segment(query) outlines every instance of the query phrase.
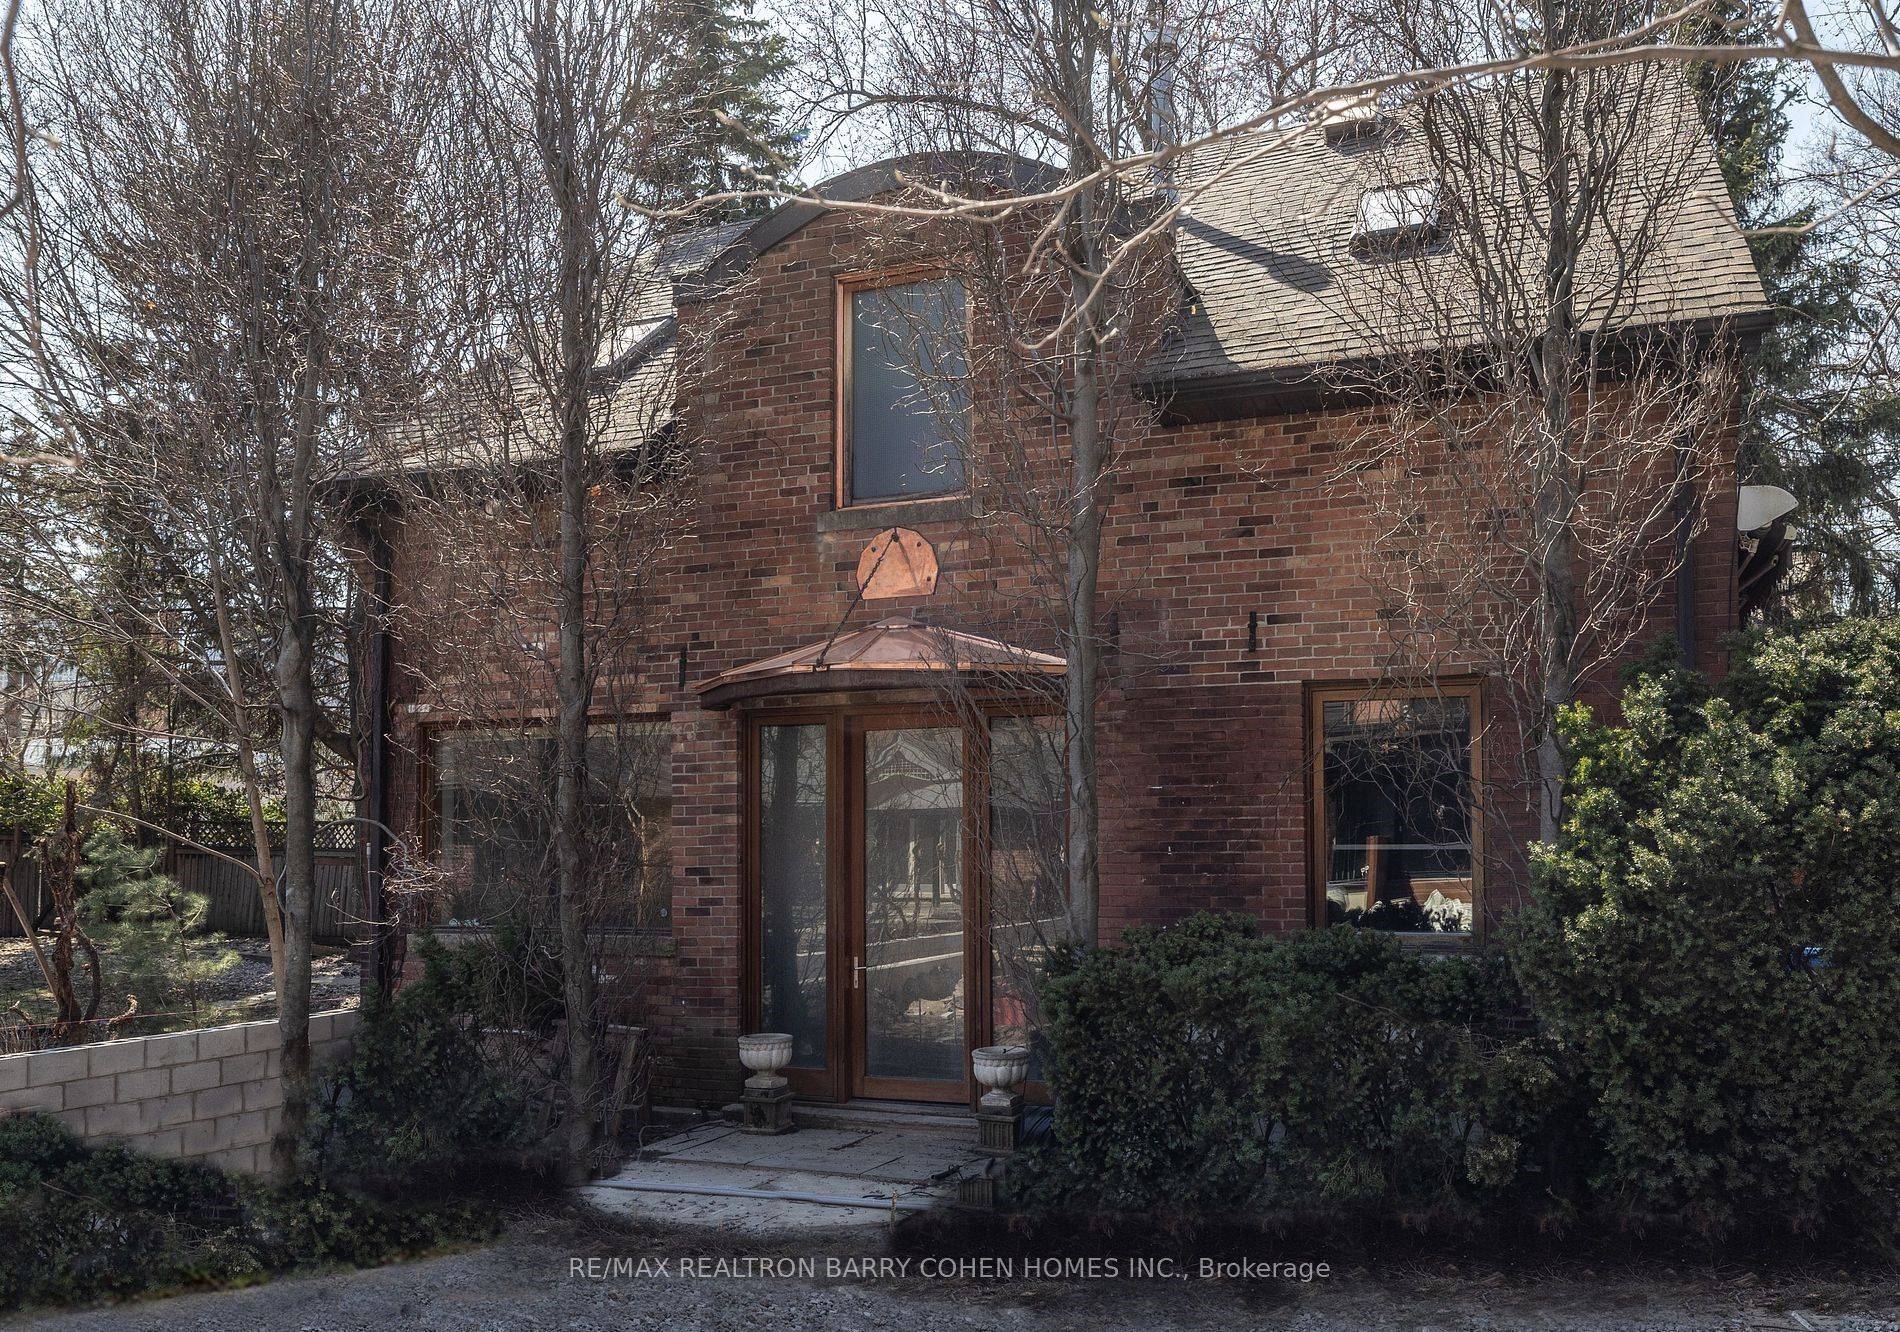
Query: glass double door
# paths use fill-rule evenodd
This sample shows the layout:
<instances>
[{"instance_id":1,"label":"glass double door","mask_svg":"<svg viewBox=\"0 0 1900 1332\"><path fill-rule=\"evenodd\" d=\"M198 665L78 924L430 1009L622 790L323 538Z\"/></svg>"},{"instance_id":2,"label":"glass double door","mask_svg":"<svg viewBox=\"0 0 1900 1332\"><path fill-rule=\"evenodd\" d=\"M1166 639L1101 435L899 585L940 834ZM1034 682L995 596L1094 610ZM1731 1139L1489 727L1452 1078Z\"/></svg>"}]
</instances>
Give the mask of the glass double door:
<instances>
[{"instance_id":1,"label":"glass double door","mask_svg":"<svg viewBox=\"0 0 1900 1332\"><path fill-rule=\"evenodd\" d=\"M870 1096L963 1097L972 1013L967 947L965 770L963 733L953 726L857 726L850 750L860 797L851 803L858 818L852 833L849 900L855 947L849 1001L857 1095Z\"/></svg>"},{"instance_id":2,"label":"glass double door","mask_svg":"<svg viewBox=\"0 0 1900 1332\"><path fill-rule=\"evenodd\" d=\"M794 1037L793 1079L803 1094L832 1098L863 1097L959 1101L968 1097L968 1051L982 1029L975 903L968 871L975 841L970 812L970 754L965 729L925 714L886 713L763 722L756 726L755 868L759 1029L789 1031Z\"/></svg>"}]
</instances>

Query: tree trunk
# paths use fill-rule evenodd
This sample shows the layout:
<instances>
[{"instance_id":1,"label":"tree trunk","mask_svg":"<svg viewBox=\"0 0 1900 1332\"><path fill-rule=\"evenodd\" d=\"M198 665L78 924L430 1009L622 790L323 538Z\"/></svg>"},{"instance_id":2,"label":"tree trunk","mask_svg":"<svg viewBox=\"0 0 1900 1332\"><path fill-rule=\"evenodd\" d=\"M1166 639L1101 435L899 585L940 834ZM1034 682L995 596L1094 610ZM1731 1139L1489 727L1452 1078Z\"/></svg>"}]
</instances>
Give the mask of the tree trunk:
<instances>
[{"instance_id":1,"label":"tree trunk","mask_svg":"<svg viewBox=\"0 0 1900 1332\"><path fill-rule=\"evenodd\" d=\"M1539 839L1553 842L1562 822L1567 759L1556 728L1557 714L1575 698L1574 659L1577 631L1576 543L1573 530L1578 498L1568 445L1573 428L1569 389L1574 375L1575 351L1571 331L1555 317L1540 346L1544 415L1534 516L1539 564L1537 665L1541 674L1536 759L1539 800Z\"/></svg>"},{"instance_id":2,"label":"tree trunk","mask_svg":"<svg viewBox=\"0 0 1900 1332\"><path fill-rule=\"evenodd\" d=\"M586 1179L594 1145L597 1054L594 1041L595 981L587 929L588 851L582 824L587 773L587 727L591 693L585 653L585 580L587 561L585 446L585 398L564 405L560 532L559 647L557 690L555 841L559 927L563 956L563 991L568 1049L567 1088L571 1114L565 1131L564 1170L570 1183Z\"/></svg>"},{"instance_id":3,"label":"tree trunk","mask_svg":"<svg viewBox=\"0 0 1900 1332\"><path fill-rule=\"evenodd\" d=\"M1085 946L1095 946L1099 931L1099 811L1096 721L1101 652L1096 615L1104 493L1104 446L1100 428L1098 363L1091 322L1086 316L1078 322L1069 429L1071 449L1071 527L1065 571L1065 594L1070 643L1064 684L1068 796L1068 836L1066 850L1066 882L1071 939ZM1079 275L1073 282L1086 287L1088 279Z\"/></svg>"},{"instance_id":4,"label":"tree trunk","mask_svg":"<svg viewBox=\"0 0 1900 1332\"><path fill-rule=\"evenodd\" d=\"M1535 355L1543 413L1533 513L1533 548L1538 552L1538 668L1541 673L1536 761L1539 792L1539 838L1553 842L1562 823L1567 758L1556 730L1557 713L1575 699L1574 658L1577 635L1577 586L1575 524L1579 497L1574 471L1572 391L1578 376L1579 349L1576 335L1574 286L1581 241L1581 224L1572 185L1573 166L1568 137L1571 113L1567 105L1572 75L1560 69L1546 73L1540 103L1539 129L1548 216L1544 274L1545 318ZM1554 25L1560 18L1547 0L1544 21Z\"/></svg>"},{"instance_id":5,"label":"tree trunk","mask_svg":"<svg viewBox=\"0 0 1900 1332\"><path fill-rule=\"evenodd\" d=\"M264 441L260 496L282 589L276 677L285 786L285 839L280 907L284 955L283 982L279 1004L280 1054L284 1104L271 1151L271 1172L280 1185L292 1182L309 1109L311 1060L309 1029L313 908L315 895L316 776L319 705L315 681L318 622L314 552L318 537L314 481L328 358L316 294L320 290L318 248L314 235L305 235L303 291L314 312L308 320L289 439L288 468L281 474L283 438L271 432Z\"/></svg>"},{"instance_id":6,"label":"tree trunk","mask_svg":"<svg viewBox=\"0 0 1900 1332\"><path fill-rule=\"evenodd\" d=\"M284 1100L280 1125L271 1147L271 1174L281 1184L295 1178L297 1149L308 1114L311 1052L309 1035L312 913L315 891L314 851L316 816L315 747L317 708L312 669L312 624L308 614L293 616L281 640L276 668L282 727L286 825L281 909L285 976L278 1008Z\"/></svg>"},{"instance_id":7,"label":"tree trunk","mask_svg":"<svg viewBox=\"0 0 1900 1332\"><path fill-rule=\"evenodd\" d=\"M583 820L588 771L587 735L593 680L587 657L586 592L590 554L588 530L591 378L598 350L598 296L588 238L593 224L574 177L572 131L564 116L551 116L543 128L544 158L559 211L561 258L558 295L559 353L555 399L560 445L555 850L567 1047L566 1088L570 1114L564 1130L563 1171L568 1183L582 1182L589 1176L595 1142L597 1100L596 981L589 937L589 851Z\"/></svg>"},{"instance_id":8,"label":"tree trunk","mask_svg":"<svg viewBox=\"0 0 1900 1332\"><path fill-rule=\"evenodd\" d=\"M1103 276L1097 228L1101 220L1099 190L1089 186L1078 193L1058 238L1069 276L1066 313L1074 322L1067 419L1071 457L1070 519L1064 578L1069 645L1064 687L1068 796L1065 888L1072 941L1092 949L1099 937L1099 792L1096 725L1102 651L1096 618L1103 514L1107 501L1107 444L1102 431L1102 350L1095 309ZM1066 147L1066 174L1073 180L1087 179L1100 165L1093 133L1094 73L1097 63L1098 17L1089 5L1071 5L1061 11L1065 60L1059 74L1072 132Z\"/></svg>"},{"instance_id":9,"label":"tree trunk","mask_svg":"<svg viewBox=\"0 0 1900 1332\"><path fill-rule=\"evenodd\" d=\"M244 785L257 863L258 890L272 959L274 993L281 1013L285 995L285 938L281 911L277 897L275 864L252 737L250 709L239 663L222 558L216 540L206 543L219 643L224 662L223 677L231 705L236 758Z\"/></svg>"}]
</instances>

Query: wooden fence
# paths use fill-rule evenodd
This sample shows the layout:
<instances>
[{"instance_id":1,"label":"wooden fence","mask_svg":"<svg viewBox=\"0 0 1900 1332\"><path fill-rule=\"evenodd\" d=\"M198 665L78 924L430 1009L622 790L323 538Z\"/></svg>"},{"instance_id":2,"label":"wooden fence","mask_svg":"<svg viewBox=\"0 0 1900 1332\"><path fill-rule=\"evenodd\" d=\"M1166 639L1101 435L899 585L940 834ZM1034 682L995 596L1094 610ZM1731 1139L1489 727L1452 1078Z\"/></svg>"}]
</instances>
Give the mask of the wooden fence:
<instances>
[{"instance_id":1,"label":"wooden fence","mask_svg":"<svg viewBox=\"0 0 1900 1332\"><path fill-rule=\"evenodd\" d=\"M209 924L214 931L237 936L263 937L266 932L262 904L254 875L223 860L185 848L178 848L172 873L182 886L206 895L210 903ZM316 898L313 909L313 936L318 942L340 944L355 941L365 933L360 863L355 854L319 852L316 861Z\"/></svg>"},{"instance_id":2,"label":"wooden fence","mask_svg":"<svg viewBox=\"0 0 1900 1332\"><path fill-rule=\"evenodd\" d=\"M263 937L266 933L262 905L254 875L205 852L179 847L173 852L168 872L184 887L209 898L209 927L217 932L243 937ZM316 864L316 898L313 911L313 936L319 943L346 944L360 940L366 933L362 863L354 848L330 849L344 838L328 835L318 849ZM37 861L28 857L7 870L24 909L43 926L51 903L42 899ZM0 938L23 938L25 932L5 898L0 896ZM225 854L250 864L255 862L247 846L218 846Z\"/></svg>"},{"instance_id":3,"label":"wooden fence","mask_svg":"<svg viewBox=\"0 0 1900 1332\"><path fill-rule=\"evenodd\" d=\"M20 863L8 865L0 873L6 873L23 907L31 917L39 920L50 908L50 904L42 899L37 861L25 860ZM25 938L25 932L4 894L0 894L0 938Z\"/></svg>"}]
</instances>

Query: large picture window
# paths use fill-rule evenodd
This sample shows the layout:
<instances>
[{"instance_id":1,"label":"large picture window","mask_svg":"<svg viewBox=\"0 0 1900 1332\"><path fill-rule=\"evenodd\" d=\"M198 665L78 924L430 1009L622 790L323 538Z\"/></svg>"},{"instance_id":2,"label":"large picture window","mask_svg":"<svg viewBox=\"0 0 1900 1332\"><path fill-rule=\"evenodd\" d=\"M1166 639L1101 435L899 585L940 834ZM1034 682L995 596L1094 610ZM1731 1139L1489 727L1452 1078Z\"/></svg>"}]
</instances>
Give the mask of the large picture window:
<instances>
[{"instance_id":1,"label":"large picture window","mask_svg":"<svg viewBox=\"0 0 1900 1332\"><path fill-rule=\"evenodd\" d=\"M554 818L554 741L544 729L459 728L438 734L431 751L437 861L445 879L444 925L477 926L531 918L551 910L555 883ZM655 720L596 726L588 737L590 781L583 810L593 872L592 923L599 928L637 928L664 923L670 898L669 853L671 814L670 732L667 723Z\"/></svg>"},{"instance_id":2,"label":"large picture window","mask_svg":"<svg viewBox=\"0 0 1900 1332\"><path fill-rule=\"evenodd\" d=\"M840 288L840 391L839 503L849 505L941 496L963 491L967 484L963 440L967 416L964 288L956 279L940 277L886 284L845 282Z\"/></svg>"},{"instance_id":3,"label":"large picture window","mask_svg":"<svg viewBox=\"0 0 1900 1332\"><path fill-rule=\"evenodd\" d=\"M1413 692L1371 691L1364 687L1322 688L1313 693L1315 871L1324 921L1407 933L1466 934L1476 920L1477 857L1474 851L1478 695L1474 685L1447 685Z\"/></svg>"}]
</instances>

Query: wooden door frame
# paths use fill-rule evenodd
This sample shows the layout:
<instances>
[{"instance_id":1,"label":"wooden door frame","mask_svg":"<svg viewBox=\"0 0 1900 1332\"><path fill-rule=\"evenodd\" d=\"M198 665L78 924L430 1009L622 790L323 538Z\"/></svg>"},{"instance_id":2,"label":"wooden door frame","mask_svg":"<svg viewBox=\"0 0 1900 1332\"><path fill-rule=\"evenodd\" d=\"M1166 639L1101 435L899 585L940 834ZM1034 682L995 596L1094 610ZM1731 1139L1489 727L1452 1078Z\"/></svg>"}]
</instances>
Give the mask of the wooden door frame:
<instances>
[{"instance_id":1,"label":"wooden door frame","mask_svg":"<svg viewBox=\"0 0 1900 1332\"><path fill-rule=\"evenodd\" d=\"M762 1020L762 895L760 879L760 729L780 725L823 725L827 742L827 929L826 1068L784 1070L797 1096L840 1103L854 1095L943 1100L947 1083L876 1079L874 1091L863 1091L852 970L862 947L862 730L921 725L955 727L963 732L963 767L965 1051L990 1042L993 1024L988 851L988 781L989 723L995 719L1051 715L1053 707L1035 700L1001 697L982 700L969 710L939 702L852 702L829 706L806 703L749 708L742 717L740 744L741 783L740 1006L743 1030L757 1030ZM967 1071L955 1098L973 1106L977 1091Z\"/></svg>"},{"instance_id":2,"label":"wooden door frame","mask_svg":"<svg viewBox=\"0 0 1900 1332\"><path fill-rule=\"evenodd\" d=\"M846 735L846 869L842 906L842 924L850 960L849 982L842 995L848 1050L848 1086L853 1097L897 1100L971 1102L973 1089L966 1059L987 1027L989 1002L976 963L987 914L976 861L977 846L972 825L976 803L972 783L973 754L977 747L973 731L952 708L900 707L849 710L843 715ZM960 738L961 788L960 837L964 1006L960 1079L956 1082L874 1076L864 1066L864 1043L870 1032L866 989L859 981L867 950L865 848L867 830L865 741L870 731L952 729Z\"/></svg>"}]
</instances>

